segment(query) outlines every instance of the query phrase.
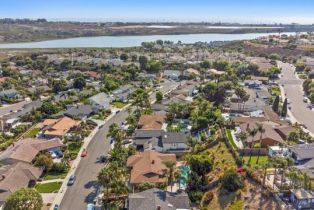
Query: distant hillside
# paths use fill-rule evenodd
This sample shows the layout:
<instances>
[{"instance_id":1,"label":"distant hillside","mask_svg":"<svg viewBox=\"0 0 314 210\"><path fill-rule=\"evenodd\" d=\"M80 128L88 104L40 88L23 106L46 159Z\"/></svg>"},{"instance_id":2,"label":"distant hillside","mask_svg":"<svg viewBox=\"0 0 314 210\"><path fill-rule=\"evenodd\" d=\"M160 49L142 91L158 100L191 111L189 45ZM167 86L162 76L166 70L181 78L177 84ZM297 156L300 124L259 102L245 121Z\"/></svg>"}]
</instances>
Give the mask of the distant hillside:
<instances>
[{"instance_id":1,"label":"distant hillside","mask_svg":"<svg viewBox=\"0 0 314 210\"><path fill-rule=\"evenodd\" d=\"M254 33L281 32L291 32L300 31L305 32L310 31L314 31L314 27L311 25L252 25L230 24L192 23L118 23L93 23L71 22L49 22L44 19L33 20L25 19L16 20L10 19L0 19L0 43L23 42L38 41L54 39L58 39L78 37L97 36L114 36L137 35L158 35L181 34L212 33Z\"/></svg>"}]
</instances>

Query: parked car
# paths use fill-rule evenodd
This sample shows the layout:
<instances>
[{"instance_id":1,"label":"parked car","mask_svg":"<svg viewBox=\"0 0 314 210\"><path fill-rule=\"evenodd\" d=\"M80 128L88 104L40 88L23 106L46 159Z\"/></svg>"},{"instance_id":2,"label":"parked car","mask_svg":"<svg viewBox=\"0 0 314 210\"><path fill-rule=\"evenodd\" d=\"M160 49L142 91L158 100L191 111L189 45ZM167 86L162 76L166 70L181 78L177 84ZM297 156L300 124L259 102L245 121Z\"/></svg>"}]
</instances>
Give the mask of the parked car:
<instances>
[{"instance_id":1,"label":"parked car","mask_svg":"<svg viewBox=\"0 0 314 210\"><path fill-rule=\"evenodd\" d=\"M71 175L68 181L67 185L70 186L74 184L76 179L76 176L75 175Z\"/></svg>"},{"instance_id":2,"label":"parked car","mask_svg":"<svg viewBox=\"0 0 314 210\"><path fill-rule=\"evenodd\" d=\"M53 209L54 210L58 210L59 209L59 205L57 204L56 203Z\"/></svg>"},{"instance_id":3,"label":"parked car","mask_svg":"<svg viewBox=\"0 0 314 210\"><path fill-rule=\"evenodd\" d=\"M114 113L117 114L121 111L119 110L118 110Z\"/></svg>"},{"instance_id":4,"label":"parked car","mask_svg":"<svg viewBox=\"0 0 314 210\"><path fill-rule=\"evenodd\" d=\"M85 148L81 154L81 157L86 157L87 155L87 150Z\"/></svg>"},{"instance_id":5,"label":"parked car","mask_svg":"<svg viewBox=\"0 0 314 210\"><path fill-rule=\"evenodd\" d=\"M99 161L103 163L107 161L110 157L109 155L102 155L99 157Z\"/></svg>"}]
</instances>

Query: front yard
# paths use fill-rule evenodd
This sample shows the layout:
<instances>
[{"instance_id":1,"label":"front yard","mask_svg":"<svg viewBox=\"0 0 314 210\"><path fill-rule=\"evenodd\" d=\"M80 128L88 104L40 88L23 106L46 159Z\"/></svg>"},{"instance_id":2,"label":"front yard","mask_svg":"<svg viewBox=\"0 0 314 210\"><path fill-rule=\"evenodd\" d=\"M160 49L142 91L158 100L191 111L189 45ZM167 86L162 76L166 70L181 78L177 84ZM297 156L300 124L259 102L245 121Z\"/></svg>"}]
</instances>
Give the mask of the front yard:
<instances>
[{"instance_id":1,"label":"front yard","mask_svg":"<svg viewBox=\"0 0 314 210\"><path fill-rule=\"evenodd\" d=\"M40 184L40 183L35 185L35 189L40 193L51 193L56 192L61 188L62 182L49 182L51 183L46 183Z\"/></svg>"},{"instance_id":2,"label":"front yard","mask_svg":"<svg viewBox=\"0 0 314 210\"><path fill-rule=\"evenodd\" d=\"M125 105L126 107L126 103L125 103L118 101L114 101L116 102L112 102L112 105L115 107L120 109L124 107Z\"/></svg>"},{"instance_id":3,"label":"front yard","mask_svg":"<svg viewBox=\"0 0 314 210\"><path fill-rule=\"evenodd\" d=\"M61 172L50 171L42 176L42 180L46 180L44 181L49 180L60 179L64 179L66 176L68 172L68 171L60 173Z\"/></svg>"}]
</instances>

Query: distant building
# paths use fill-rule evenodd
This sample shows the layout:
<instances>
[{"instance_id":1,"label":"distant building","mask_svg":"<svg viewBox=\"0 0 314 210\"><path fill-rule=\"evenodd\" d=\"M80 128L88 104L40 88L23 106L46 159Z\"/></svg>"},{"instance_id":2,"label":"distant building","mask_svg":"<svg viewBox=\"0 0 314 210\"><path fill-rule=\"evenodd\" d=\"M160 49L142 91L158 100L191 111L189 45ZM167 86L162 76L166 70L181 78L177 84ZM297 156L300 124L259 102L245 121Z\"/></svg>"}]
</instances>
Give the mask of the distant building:
<instances>
[{"instance_id":1,"label":"distant building","mask_svg":"<svg viewBox=\"0 0 314 210\"><path fill-rule=\"evenodd\" d=\"M108 109L110 108L110 104L112 100L106 93L100 92L102 93L99 93L89 98L89 101L94 109L99 110L104 109Z\"/></svg>"},{"instance_id":2,"label":"distant building","mask_svg":"<svg viewBox=\"0 0 314 210\"><path fill-rule=\"evenodd\" d=\"M73 118L71 119L76 119L85 120L89 117L94 113L93 109L91 105L75 105L65 111L64 115Z\"/></svg>"},{"instance_id":3,"label":"distant building","mask_svg":"<svg viewBox=\"0 0 314 210\"><path fill-rule=\"evenodd\" d=\"M164 70L163 75L164 78L166 78L177 81L180 79L181 73L180 71L176 70Z\"/></svg>"}]
</instances>

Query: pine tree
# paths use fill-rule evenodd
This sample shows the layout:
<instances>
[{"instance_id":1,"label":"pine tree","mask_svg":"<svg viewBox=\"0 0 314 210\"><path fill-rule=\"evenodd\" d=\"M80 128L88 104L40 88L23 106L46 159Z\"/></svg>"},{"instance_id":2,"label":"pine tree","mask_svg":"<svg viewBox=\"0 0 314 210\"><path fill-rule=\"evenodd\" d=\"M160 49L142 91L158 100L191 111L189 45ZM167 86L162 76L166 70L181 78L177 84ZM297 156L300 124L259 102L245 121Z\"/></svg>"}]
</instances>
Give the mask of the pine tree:
<instances>
[{"instance_id":1,"label":"pine tree","mask_svg":"<svg viewBox=\"0 0 314 210\"><path fill-rule=\"evenodd\" d=\"M283 104L281 115L282 117L286 117L288 109L287 107L288 105L287 98L286 98Z\"/></svg>"},{"instance_id":2,"label":"pine tree","mask_svg":"<svg viewBox=\"0 0 314 210\"><path fill-rule=\"evenodd\" d=\"M272 108L274 112L278 113L279 109L279 96L277 95L273 103L273 104Z\"/></svg>"}]
</instances>

